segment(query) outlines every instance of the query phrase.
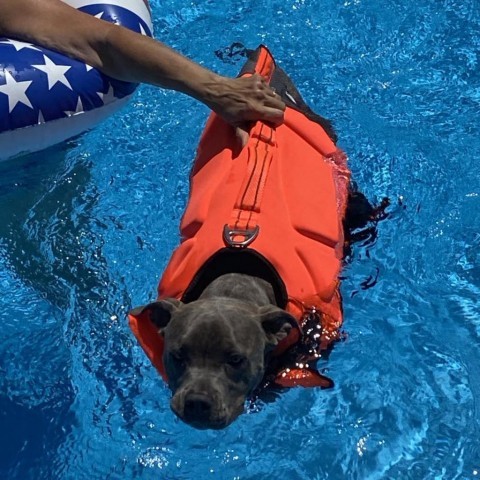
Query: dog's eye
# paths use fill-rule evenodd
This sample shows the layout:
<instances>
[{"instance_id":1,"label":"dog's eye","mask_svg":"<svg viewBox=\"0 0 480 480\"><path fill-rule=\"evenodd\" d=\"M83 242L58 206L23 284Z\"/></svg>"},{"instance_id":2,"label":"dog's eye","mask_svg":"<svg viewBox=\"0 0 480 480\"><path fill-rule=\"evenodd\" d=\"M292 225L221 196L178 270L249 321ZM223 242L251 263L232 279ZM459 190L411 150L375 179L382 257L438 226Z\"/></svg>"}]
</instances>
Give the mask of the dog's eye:
<instances>
[{"instance_id":1,"label":"dog's eye","mask_svg":"<svg viewBox=\"0 0 480 480\"><path fill-rule=\"evenodd\" d=\"M246 362L246 358L243 356L239 354L233 354L228 357L227 363L232 367L235 368L240 368L244 366Z\"/></svg>"},{"instance_id":2,"label":"dog's eye","mask_svg":"<svg viewBox=\"0 0 480 480\"><path fill-rule=\"evenodd\" d=\"M184 364L186 360L185 355L180 351L172 351L171 353L170 351L170 356L175 363L180 364Z\"/></svg>"}]
</instances>

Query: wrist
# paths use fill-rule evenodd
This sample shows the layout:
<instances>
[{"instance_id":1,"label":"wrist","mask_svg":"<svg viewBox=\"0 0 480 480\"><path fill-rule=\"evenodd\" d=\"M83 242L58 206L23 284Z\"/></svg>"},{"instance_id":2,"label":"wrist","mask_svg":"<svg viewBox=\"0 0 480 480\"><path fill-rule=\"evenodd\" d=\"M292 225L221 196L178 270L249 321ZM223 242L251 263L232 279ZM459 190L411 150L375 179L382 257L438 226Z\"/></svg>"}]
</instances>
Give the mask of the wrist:
<instances>
[{"instance_id":1,"label":"wrist","mask_svg":"<svg viewBox=\"0 0 480 480\"><path fill-rule=\"evenodd\" d=\"M197 77L190 80L189 91L185 92L211 108L218 103L220 98L224 96L225 88L228 79L206 69Z\"/></svg>"}]
</instances>

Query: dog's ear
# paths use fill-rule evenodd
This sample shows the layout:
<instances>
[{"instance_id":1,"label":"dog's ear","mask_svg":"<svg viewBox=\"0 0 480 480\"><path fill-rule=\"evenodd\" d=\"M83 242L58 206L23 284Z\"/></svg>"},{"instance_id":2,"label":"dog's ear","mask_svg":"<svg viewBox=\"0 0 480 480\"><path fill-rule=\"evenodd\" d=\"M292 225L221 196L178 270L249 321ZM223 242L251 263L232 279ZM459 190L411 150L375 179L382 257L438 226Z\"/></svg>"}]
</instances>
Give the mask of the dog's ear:
<instances>
[{"instance_id":1,"label":"dog's ear","mask_svg":"<svg viewBox=\"0 0 480 480\"><path fill-rule=\"evenodd\" d=\"M282 340L287 337L291 330L297 326L295 318L284 310L274 306L260 307L261 323L262 327L266 335L269 344L274 347Z\"/></svg>"},{"instance_id":2,"label":"dog's ear","mask_svg":"<svg viewBox=\"0 0 480 480\"><path fill-rule=\"evenodd\" d=\"M174 312L181 308L182 302L176 299L169 298L159 301L135 308L129 312L133 316L137 317L143 315L147 315L152 323L160 330L166 327L170 320Z\"/></svg>"}]
</instances>

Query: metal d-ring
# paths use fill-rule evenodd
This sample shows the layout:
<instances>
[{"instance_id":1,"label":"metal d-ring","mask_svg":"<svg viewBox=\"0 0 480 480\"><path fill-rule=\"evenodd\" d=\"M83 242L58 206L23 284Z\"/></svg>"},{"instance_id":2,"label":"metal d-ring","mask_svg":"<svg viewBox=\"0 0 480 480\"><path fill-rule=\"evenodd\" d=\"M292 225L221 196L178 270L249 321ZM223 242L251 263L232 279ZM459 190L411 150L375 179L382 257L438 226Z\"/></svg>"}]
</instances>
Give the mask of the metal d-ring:
<instances>
[{"instance_id":1,"label":"metal d-ring","mask_svg":"<svg viewBox=\"0 0 480 480\"><path fill-rule=\"evenodd\" d=\"M223 238L226 244L231 247L242 248L246 247L254 241L258 235L259 231L259 225L255 226L255 228L251 229L239 229L231 228L225 224L223 232ZM237 236L245 237L243 241L238 241L233 238Z\"/></svg>"}]
</instances>

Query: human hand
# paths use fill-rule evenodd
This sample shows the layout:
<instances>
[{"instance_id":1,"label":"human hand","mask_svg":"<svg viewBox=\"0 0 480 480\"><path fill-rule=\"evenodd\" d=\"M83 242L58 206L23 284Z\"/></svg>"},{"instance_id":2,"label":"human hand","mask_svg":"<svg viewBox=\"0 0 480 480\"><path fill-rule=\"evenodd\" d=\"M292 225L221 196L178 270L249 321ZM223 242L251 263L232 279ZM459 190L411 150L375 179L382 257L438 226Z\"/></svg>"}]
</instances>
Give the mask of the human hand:
<instances>
[{"instance_id":1,"label":"human hand","mask_svg":"<svg viewBox=\"0 0 480 480\"><path fill-rule=\"evenodd\" d=\"M267 84L259 74L255 74L249 77L234 78L218 77L214 85L210 85L208 98L203 100L207 105L227 122L236 128L236 133L243 147L248 140L248 131L253 121L263 121L276 126L280 125L284 119L285 104L281 99Z\"/></svg>"},{"instance_id":2,"label":"human hand","mask_svg":"<svg viewBox=\"0 0 480 480\"><path fill-rule=\"evenodd\" d=\"M247 122L257 121L261 120L272 124L276 126L280 125L283 121L285 105L281 99L267 84L263 78L259 74L255 74L249 77L233 78L220 77L212 103L210 107L226 121L235 127L242 126Z\"/></svg>"}]
</instances>

